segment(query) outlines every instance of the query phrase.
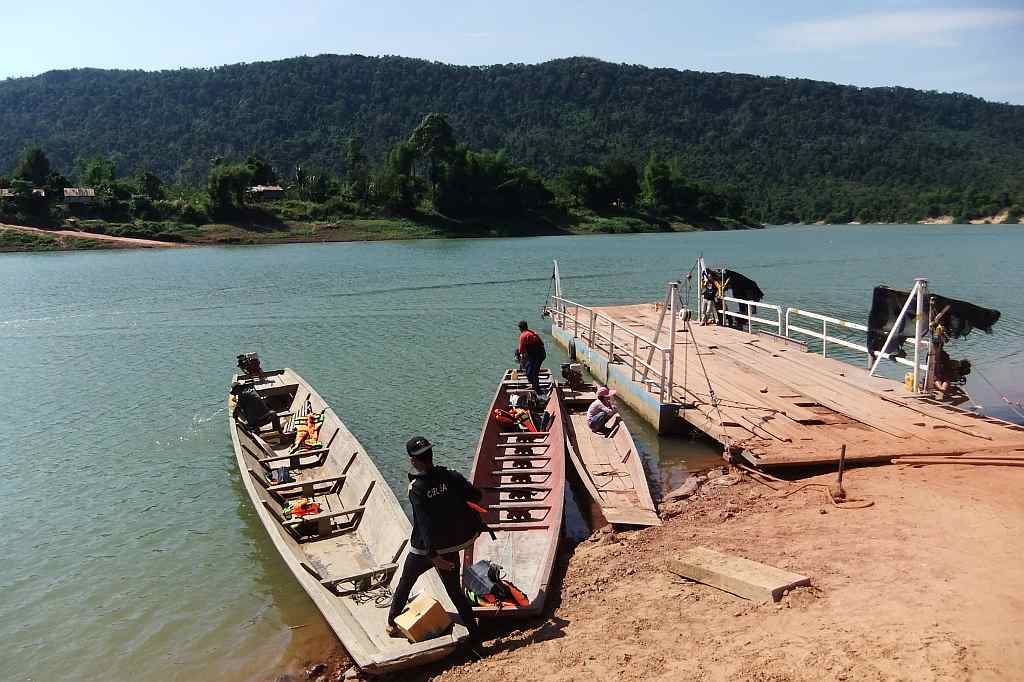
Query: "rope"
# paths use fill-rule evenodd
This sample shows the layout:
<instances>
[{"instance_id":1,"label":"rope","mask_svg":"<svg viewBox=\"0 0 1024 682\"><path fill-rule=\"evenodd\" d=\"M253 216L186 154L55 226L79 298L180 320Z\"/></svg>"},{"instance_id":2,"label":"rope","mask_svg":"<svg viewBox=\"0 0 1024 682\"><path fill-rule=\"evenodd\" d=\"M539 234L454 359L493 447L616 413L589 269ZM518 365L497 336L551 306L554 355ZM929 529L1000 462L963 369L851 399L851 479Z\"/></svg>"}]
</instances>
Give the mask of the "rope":
<instances>
[{"instance_id":1,"label":"rope","mask_svg":"<svg viewBox=\"0 0 1024 682\"><path fill-rule=\"evenodd\" d=\"M1024 420L1024 412L1019 408L1024 407L1024 404L1019 401L1012 401L993 384L979 368L973 367L972 369L976 370L979 375L1010 408L1010 409Z\"/></svg>"},{"instance_id":2,"label":"rope","mask_svg":"<svg viewBox=\"0 0 1024 682\"><path fill-rule=\"evenodd\" d=\"M350 599L358 605L363 605L373 601L376 608L389 608L392 602L393 593L389 586L383 586L373 590L368 590L350 595Z\"/></svg>"},{"instance_id":3,"label":"rope","mask_svg":"<svg viewBox=\"0 0 1024 682\"><path fill-rule=\"evenodd\" d=\"M550 300L554 282L555 280L555 272L553 268L551 277L548 282L549 286L546 294L544 299L544 303L542 306L542 315L548 304Z\"/></svg>"},{"instance_id":4,"label":"rope","mask_svg":"<svg viewBox=\"0 0 1024 682\"><path fill-rule=\"evenodd\" d=\"M782 494L780 498L785 498L796 493L809 488L817 488L822 490L832 505L840 509L861 509L873 506L874 502L869 500L851 499L844 501L837 501L832 492L832 486L821 483L804 483L798 487ZM792 482L772 476L737 462L736 466L754 475L790 485ZM772 486L761 480L757 481L776 492L781 492L781 490Z\"/></svg>"}]
</instances>

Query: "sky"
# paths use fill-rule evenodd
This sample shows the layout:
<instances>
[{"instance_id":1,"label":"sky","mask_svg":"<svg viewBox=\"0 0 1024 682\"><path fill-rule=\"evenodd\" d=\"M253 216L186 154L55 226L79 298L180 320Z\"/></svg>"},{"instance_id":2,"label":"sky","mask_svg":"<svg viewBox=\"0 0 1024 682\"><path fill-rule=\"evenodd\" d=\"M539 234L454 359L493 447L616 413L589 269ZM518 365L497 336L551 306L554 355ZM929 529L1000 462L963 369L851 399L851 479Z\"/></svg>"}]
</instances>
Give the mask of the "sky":
<instances>
[{"instance_id":1,"label":"sky","mask_svg":"<svg viewBox=\"0 0 1024 682\"><path fill-rule=\"evenodd\" d=\"M520 0L509 3L455 0L410 1L282 0L145 2L118 0L87 4L66 0L0 1L0 78L30 76L54 69L85 67L153 70L211 66L327 53L407 56L458 64L536 63L560 57L589 56L615 62L713 72L731 72L806 78L863 86L900 86L947 92L964 92L993 101L1024 104L1024 0L934 3L921 0L716 2L683 0L631 1Z\"/></svg>"}]
</instances>

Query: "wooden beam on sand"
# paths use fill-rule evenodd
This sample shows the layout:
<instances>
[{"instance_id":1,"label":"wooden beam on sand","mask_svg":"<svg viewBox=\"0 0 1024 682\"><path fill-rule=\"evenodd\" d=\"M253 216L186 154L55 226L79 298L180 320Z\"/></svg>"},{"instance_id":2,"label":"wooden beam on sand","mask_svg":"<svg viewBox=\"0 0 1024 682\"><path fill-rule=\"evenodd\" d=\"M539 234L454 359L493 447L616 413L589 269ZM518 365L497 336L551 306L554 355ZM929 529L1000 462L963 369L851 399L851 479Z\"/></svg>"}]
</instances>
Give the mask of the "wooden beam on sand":
<instances>
[{"instance_id":1,"label":"wooden beam on sand","mask_svg":"<svg viewBox=\"0 0 1024 682\"><path fill-rule=\"evenodd\" d=\"M987 458L983 459L975 458L953 457L935 457L918 456L914 457L898 457L891 460L893 464L921 465L940 464L981 465L998 466L1024 467L1024 459L1020 458Z\"/></svg>"}]
</instances>

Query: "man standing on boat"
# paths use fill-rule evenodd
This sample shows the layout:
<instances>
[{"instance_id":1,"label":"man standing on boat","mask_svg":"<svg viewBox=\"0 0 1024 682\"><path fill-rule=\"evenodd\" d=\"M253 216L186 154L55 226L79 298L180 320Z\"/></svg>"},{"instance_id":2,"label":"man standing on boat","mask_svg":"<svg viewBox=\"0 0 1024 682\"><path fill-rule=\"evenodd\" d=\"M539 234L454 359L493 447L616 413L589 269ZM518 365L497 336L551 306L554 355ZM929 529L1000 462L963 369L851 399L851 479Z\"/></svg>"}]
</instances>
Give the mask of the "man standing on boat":
<instances>
[{"instance_id":1,"label":"man standing on boat","mask_svg":"<svg viewBox=\"0 0 1024 682\"><path fill-rule=\"evenodd\" d=\"M471 645L479 645L481 637L471 606L462 589L459 574L459 551L472 545L485 527L480 514L468 505L482 500L482 492L471 484L459 473L433 464L432 444L425 437L417 436L407 441L407 453L414 472L410 474L409 497L413 512L413 527L410 544L399 582L394 593L388 619L388 634L393 637L402 636L394 622L405 607L412 587L420 576L432 568L436 568L446 590L468 631Z\"/></svg>"},{"instance_id":2,"label":"man standing on boat","mask_svg":"<svg viewBox=\"0 0 1024 682\"><path fill-rule=\"evenodd\" d=\"M538 334L528 328L526 320L521 320L518 325L520 334L516 357L523 365L528 380L536 394L540 396L542 392L539 382L539 375L542 364L546 357L546 353L543 341Z\"/></svg>"}]
</instances>

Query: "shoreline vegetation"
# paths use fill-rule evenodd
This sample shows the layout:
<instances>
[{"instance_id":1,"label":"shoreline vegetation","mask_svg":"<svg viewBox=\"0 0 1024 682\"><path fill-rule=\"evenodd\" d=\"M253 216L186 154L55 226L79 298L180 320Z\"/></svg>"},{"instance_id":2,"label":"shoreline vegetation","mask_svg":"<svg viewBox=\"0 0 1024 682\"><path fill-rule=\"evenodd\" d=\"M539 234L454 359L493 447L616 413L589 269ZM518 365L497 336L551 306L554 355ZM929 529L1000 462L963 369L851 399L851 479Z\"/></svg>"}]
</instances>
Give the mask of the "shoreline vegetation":
<instances>
[{"instance_id":1,"label":"shoreline vegetation","mask_svg":"<svg viewBox=\"0 0 1024 682\"><path fill-rule=\"evenodd\" d=\"M286 177L256 153L242 160L213 159L204 187L183 183L169 185L149 170L139 169L130 177L118 177L114 160L100 157L81 163L72 181L52 166L45 150L33 146L23 151L10 179L0 176L0 224L89 233L191 244L227 244L460 237L528 236L546 234L646 232L757 227L747 215L745 203L735 189L691 182L676 167L652 154L642 169L622 158L570 169L554 180L547 180L530 168L512 163L503 152L477 151L459 142L444 114L427 114L407 138L390 149L383 164L372 167L359 138L348 139L345 150L346 172L339 176L295 166ZM74 247L77 242L7 231L0 238L0 248L38 250Z\"/></svg>"},{"instance_id":2,"label":"shoreline vegetation","mask_svg":"<svg viewBox=\"0 0 1024 682\"><path fill-rule=\"evenodd\" d=\"M460 142L444 114L430 113L378 163L372 165L360 137L349 138L344 145L344 173L336 175L295 165L286 174L255 152L242 159L212 158L205 186L183 181L169 184L144 167L120 177L115 156L80 161L70 179L52 165L46 152L37 146L24 149L10 177L0 176L0 224L11 226L0 233L0 251L35 251L153 245L110 238L139 239L182 244L254 244L300 242L661 232L760 228L766 221L753 217L760 213L735 186L693 180L681 158L666 159L653 152L641 167L626 158L607 158L598 165L571 166L555 178L543 177L536 169L515 163L502 151L475 150ZM939 197L926 209L920 206L871 212L823 208L811 214L830 224L892 222L1018 222L1024 214L1015 194L988 195L972 191L969 197ZM812 222L807 216L787 215L780 223ZM19 225L51 232L18 230ZM946 213L956 204L957 215Z\"/></svg>"}]
</instances>

